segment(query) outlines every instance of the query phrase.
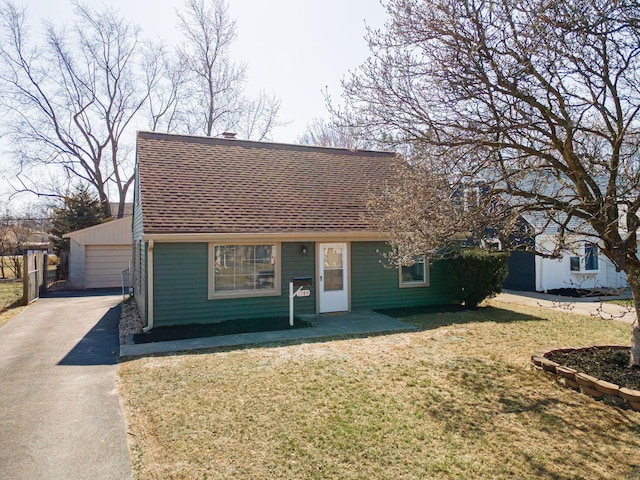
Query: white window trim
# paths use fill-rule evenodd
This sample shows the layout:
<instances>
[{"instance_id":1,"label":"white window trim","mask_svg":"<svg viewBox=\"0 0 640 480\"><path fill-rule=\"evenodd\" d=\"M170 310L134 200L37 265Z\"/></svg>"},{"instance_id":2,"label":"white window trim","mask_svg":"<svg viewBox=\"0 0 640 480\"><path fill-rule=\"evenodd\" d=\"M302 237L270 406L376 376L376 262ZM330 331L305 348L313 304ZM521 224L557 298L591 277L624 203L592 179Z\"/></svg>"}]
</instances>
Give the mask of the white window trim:
<instances>
[{"instance_id":1,"label":"white window trim","mask_svg":"<svg viewBox=\"0 0 640 480\"><path fill-rule=\"evenodd\" d=\"M600 247L598 244L591 242L583 242L581 246L578 254L571 254L569 260L569 265L570 273L575 275L579 275L598 274L601 270ZM597 254L596 256L598 268L594 269L586 270L586 250L587 244L597 247ZM571 258L576 256L579 260L580 270L571 270Z\"/></svg>"},{"instance_id":2,"label":"white window trim","mask_svg":"<svg viewBox=\"0 0 640 480\"><path fill-rule=\"evenodd\" d=\"M208 300L252 298L257 297L281 296L281 244L277 242L239 242L230 241L224 242L208 243ZM214 283L215 279L214 261L215 255L214 247L223 245L273 245L275 249L275 262L274 289L251 290L216 292Z\"/></svg>"},{"instance_id":3,"label":"white window trim","mask_svg":"<svg viewBox=\"0 0 640 480\"><path fill-rule=\"evenodd\" d=\"M402 273L402 266L398 267L398 274L399 288L407 288L430 287L430 270L428 260L426 256L422 256L421 258L424 262L424 266L425 278L423 282L415 281L403 282Z\"/></svg>"}]
</instances>

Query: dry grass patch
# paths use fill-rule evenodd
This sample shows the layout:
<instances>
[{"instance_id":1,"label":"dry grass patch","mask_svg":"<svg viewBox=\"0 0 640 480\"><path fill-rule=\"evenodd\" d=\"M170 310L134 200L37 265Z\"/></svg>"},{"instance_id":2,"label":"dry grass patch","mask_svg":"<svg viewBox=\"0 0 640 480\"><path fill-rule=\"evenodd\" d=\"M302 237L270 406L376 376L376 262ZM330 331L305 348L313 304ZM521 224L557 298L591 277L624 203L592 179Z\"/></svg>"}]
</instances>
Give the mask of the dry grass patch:
<instances>
[{"instance_id":1,"label":"dry grass patch","mask_svg":"<svg viewBox=\"0 0 640 480\"><path fill-rule=\"evenodd\" d=\"M120 365L120 390L129 427L131 452L135 479L291 479L381 479L468 478L519 479L632 478L640 476L640 413L613 408L558 386L531 371L527 361L532 352L546 346L594 343L628 343L629 326L565 313L495 304L493 308L453 314L412 315L404 319L422 327L421 331L386 336L224 352L139 359Z\"/></svg>"},{"instance_id":2,"label":"dry grass patch","mask_svg":"<svg viewBox=\"0 0 640 480\"><path fill-rule=\"evenodd\" d=\"M25 308L21 306L23 291L23 285L21 281L15 282L12 281L8 282L0 282L0 327L6 323Z\"/></svg>"},{"instance_id":3,"label":"dry grass patch","mask_svg":"<svg viewBox=\"0 0 640 480\"><path fill-rule=\"evenodd\" d=\"M21 254L17 256L0 256L0 263L4 269L4 273L7 279L16 279L16 269L22 270L23 258Z\"/></svg>"},{"instance_id":4,"label":"dry grass patch","mask_svg":"<svg viewBox=\"0 0 640 480\"><path fill-rule=\"evenodd\" d=\"M0 310L5 310L13 306L22 299L23 291L23 285L22 281L4 281L0 283Z\"/></svg>"}]
</instances>

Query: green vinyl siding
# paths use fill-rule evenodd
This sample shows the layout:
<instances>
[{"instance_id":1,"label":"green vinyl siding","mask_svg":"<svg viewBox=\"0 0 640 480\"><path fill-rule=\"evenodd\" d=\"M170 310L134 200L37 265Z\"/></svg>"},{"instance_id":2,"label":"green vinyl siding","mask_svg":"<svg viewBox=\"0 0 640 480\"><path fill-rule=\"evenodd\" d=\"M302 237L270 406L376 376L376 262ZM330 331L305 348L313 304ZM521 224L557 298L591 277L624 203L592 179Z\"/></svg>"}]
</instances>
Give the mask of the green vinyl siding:
<instances>
[{"instance_id":1,"label":"green vinyl siding","mask_svg":"<svg viewBox=\"0 0 640 480\"><path fill-rule=\"evenodd\" d=\"M355 310L442 304L450 303L453 299L448 288L442 263L437 262L429 267L430 286L409 288L399 288L399 274L396 267L385 267L385 259L382 254L390 248L383 242L351 242L351 309Z\"/></svg>"},{"instance_id":2,"label":"green vinyl siding","mask_svg":"<svg viewBox=\"0 0 640 480\"><path fill-rule=\"evenodd\" d=\"M146 256L148 244L142 241L143 233L143 225L142 204L140 200L140 188L137 167L134 186L134 203L132 225L132 243L134 249L139 249L138 253L134 252L133 256L134 260L133 272L134 296L136 302L141 316L145 325L147 324L146 308L147 304L146 276L147 270ZM139 258L138 262L134 261Z\"/></svg>"},{"instance_id":3,"label":"green vinyl siding","mask_svg":"<svg viewBox=\"0 0 640 480\"><path fill-rule=\"evenodd\" d=\"M138 170L136 169L135 183L134 194L134 202L133 213L132 226L133 240L141 240L144 232L143 223L142 203L140 197L140 188L138 174Z\"/></svg>"},{"instance_id":4,"label":"green vinyl siding","mask_svg":"<svg viewBox=\"0 0 640 480\"><path fill-rule=\"evenodd\" d=\"M301 254L301 243L282 243L280 252L281 258L281 296L254 297L227 299L208 299L208 243L167 243L155 242L154 254L154 326L173 325L196 323L211 323L241 318L252 318L285 316L289 315L288 284L293 276L315 276L315 269L312 243L305 243L308 249L306 257ZM308 313L315 313L315 292L312 287L312 296L295 299L295 314Z\"/></svg>"},{"instance_id":5,"label":"green vinyl siding","mask_svg":"<svg viewBox=\"0 0 640 480\"><path fill-rule=\"evenodd\" d=\"M147 251L148 245L144 242L134 243L134 248L140 248L140 265L135 265L135 270L134 275L139 275L140 279L138 291L134 291L134 297L138 306L139 312L145 326L148 324L146 307L148 298L146 286L147 284ZM136 284L134 280L134 285Z\"/></svg>"},{"instance_id":6,"label":"green vinyl siding","mask_svg":"<svg viewBox=\"0 0 640 480\"><path fill-rule=\"evenodd\" d=\"M276 296L217 299L208 300L208 257L209 247L207 243L168 243L156 242L154 249L154 326L175 325L194 323L211 323L242 318L289 316L288 284L294 276L309 276L313 278L310 297L295 298L295 314L316 313L316 286L317 278L315 269L316 245L311 242L283 242L280 247L281 263L281 296ZM384 242L352 242L350 246L351 258L351 309L356 310L449 303L453 300L447 286L442 265L438 263L429 267L430 287L400 288L397 268L384 268L381 252L388 248ZM301 245L307 246L307 255L301 255Z\"/></svg>"},{"instance_id":7,"label":"green vinyl siding","mask_svg":"<svg viewBox=\"0 0 640 480\"><path fill-rule=\"evenodd\" d=\"M311 314L316 313L316 292L315 287L316 283L315 260L315 244L312 242L281 243L282 266L282 277L281 275L283 301L286 305L286 314L288 317L289 311L289 282L295 277L312 277L313 284L309 289L312 294L308 297L296 297L294 300L294 310L296 314ZM301 248L304 244L307 250L306 255L302 255Z\"/></svg>"}]
</instances>

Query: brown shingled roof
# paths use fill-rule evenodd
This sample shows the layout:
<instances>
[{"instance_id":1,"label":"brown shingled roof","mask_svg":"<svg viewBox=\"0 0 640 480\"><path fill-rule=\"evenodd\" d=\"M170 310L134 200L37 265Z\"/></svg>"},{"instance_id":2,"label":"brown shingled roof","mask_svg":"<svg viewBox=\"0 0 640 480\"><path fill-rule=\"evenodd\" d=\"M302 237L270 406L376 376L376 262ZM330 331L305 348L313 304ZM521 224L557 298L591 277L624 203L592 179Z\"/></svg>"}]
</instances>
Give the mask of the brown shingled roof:
<instances>
[{"instance_id":1,"label":"brown shingled roof","mask_svg":"<svg viewBox=\"0 0 640 480\"><path fill-rule=\"evenodd\" d=\"M375 227L365 220L366 212L365 205L369 189L376 188L392 176L393 153L360 151L234 140L139 132L136 140L144 233L234 233L375 231Z\"/></svg>"}]
</instances>

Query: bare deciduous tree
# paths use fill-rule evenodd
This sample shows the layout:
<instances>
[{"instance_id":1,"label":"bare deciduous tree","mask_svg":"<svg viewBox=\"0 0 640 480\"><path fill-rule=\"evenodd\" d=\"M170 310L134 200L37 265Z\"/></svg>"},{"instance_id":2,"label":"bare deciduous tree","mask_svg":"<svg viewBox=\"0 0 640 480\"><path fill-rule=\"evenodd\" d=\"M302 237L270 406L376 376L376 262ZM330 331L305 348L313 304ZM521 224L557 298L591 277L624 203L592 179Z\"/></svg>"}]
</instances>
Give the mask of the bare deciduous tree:
<instances>
[{"instance_id":1,"label":"bare deciduous tree","mask_svg":"<svg viewBox=\"0 0 640 480\"><path fill-rule=\"evenodd\" d=\"M21 278L23 273L22 266L22 255L26 249L41 248L43 243L47 242L47 232L48 220L43 209L35 205L28 205L17 211L11 210L6 205L4 213L0 214L0 278L7 278L7 272L11 278Z\"/></svg>"},{"instance_id":2,"label":"bare deciduous tree","mask_svg":"<svg viewBox=\"0 0 640 480\"><path fill-rule=\"evenodd\" d=\"M409 266L415 262L415 257L428 254L431 259L451 257L459 254L461 243L479 244L490 234L497 235L495 226L503 226L505 219L500 208L493 208L488 202L488 197L484 195L485 184L464 184L450 181L447 177L432 171L431 166L423 162L410 163L406 157L398 157L395 167L395 178L384 186L381 194L371 195L368 204L369 213L382 230L391 234L393 249L386 256L392 264Z\"/></svg>"},{"instance_id":3,"label":"bare deciduous tree","mask_svg":"<svg viewBox=\"0 0 640 480\"><path fill-rule=\"evenodd\" d=\"M0 48L0 79L4 93L2 103L9 119L4 123L4 131L12 141L20 166L19 178L23 189L31 189L31 174L44 167L56 167L68 179L81 179L95 188L107 214L111 214L108 200L110 193L119 199L118 217L123 215L126 196L133 179L133 146L126 136L159 78L154 71L144 67L154 64L148 58L154 53L142 46L137 28L121 18L112 10L97 11L77 3L75 21L70 30L59 29L50 24L46 25L44 45L32 45L33 34L26 25L27 11L6 0L0 6L2 40ZM37 194L51 193L33 187Z\"/></svg>"},{"instance_id":4,"label":"bare deciduous tree","mask_svg":"<svg viewBox=\"0 0 640 480\"><path fill-rule=\"evenodd\" d=\"M426 170L454 185L464 186L481 179L489 186L486 197L494 199L493 208L503 208L504 215L536 217L540 228L551 225L557 230L555 247L540 254L555 255L577 236L592 238L618 269L624 272L633 294L636 311L640 316L640 260L637 255L640 199L640 123L640 5L634 0L575 0L567 3L544 0L389 0L387 8L391 19L385 31L368 33L372 57L344 82L345 107L337 113L345 124L396 145L409 145ZM411 208L390 229L397 234L411 227L417 237L428 228L429 215L412 219ZM640 366L640 327L637 320L633 326L631 364ZM429 206L438 197L414 188L405 190L407 201L418 195Z\"/></svg>"},{"instance_id":5,"label":"bare deciduous tree","mask_svg":"<svg viewBox=\"0 0 640 480\"><path fill-rule=\"evenodd\" d=\"M230 17L227 4L224 0L186 0L184 13L178 15L180 28L185 38L179 49L181 61L185 68L185 73L183 102L180 108L183 113L180 128L184 128L190 133L214 136L225 131L240 130L240 134L245 138L261 140L267 137L276 123L280 102L272 95L262 94L256 99L249 99L244 94L244 83L246 79L246 66L232 61L230 57L230 46L236 38L236 23Z\"/></svg>"},{"instance_id":6,"label":"bare deciduous tree","mask_svg":"<svg viewBox=\"0 0 640 480\"><path fill-rule=\"evenodd\" d=\"M8 209L0 216L0 276L3 280L7 278L7 271L9 267L9 261L5 262L5 258L16 254L14 246L15 247L11 234L11 228L13 220L13 216Z\"/></svg>"},{"instance_id":7,"label":"bare deciduous tree","mask_svg":"<svg viewBox=\"0 0 640 480\"><path fill-rule=\"evenodd\" d=\"M352 150L373 149L376 145L372 142L368 142L355 136L355 133L346 127L326 122L324 119L316 117L307 125L306 129L298 139L299 143L306 145L320 146L336 148L343 148Z\"/></svg>"},{"instance_id":8,"label":"bare deciduous tree","mask_svg":"<svg viewBox=\"0 0 640 480\"><path fill-rule=\"evenodd\" d=\"M154 87L150 89L147 105L148 126L151 131L163 131L169 133L178 130L186 123L182 109L187 93L185 88L186 76L186 67L180 57L176 55L164 44L152 44L148 47L153 53L144 57L145 65L144 70L147 78L146 82Z\"/></svg>"},{"instance_id":9,"label":"bare deciduous tree","mask_svg":"<svg viewBox=\"0 0 640 480\"><path fill-rule=\"evenodd\" d=\"M12 151L16 172L0 173L17 191L28 191L43 196L63 198L78 180L94 188L108 216L121 217L133 179L135 129L145 124L152 130L216 135L226 130L235 130L246 138L265 139L276 125L280 101L272 95L262 94L254 100L242 95L246 67L233 64L229 58L229 46L235 37L235 24L229 17L227 5L221 0L187 0L185 14L179 18L184 41L177 52L161 44L152 44L141 40L139 30L110 9L95 10L79 3L75 4L75 16L68 30L45 23L43 43L33 41L40 37L27 26L27 11L10 0L0 0L0 108L5 116L0 131ZM118 212L111 212L110 197L118 199Z\"/></svg>"}]
</instances>

